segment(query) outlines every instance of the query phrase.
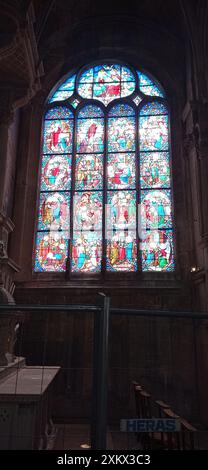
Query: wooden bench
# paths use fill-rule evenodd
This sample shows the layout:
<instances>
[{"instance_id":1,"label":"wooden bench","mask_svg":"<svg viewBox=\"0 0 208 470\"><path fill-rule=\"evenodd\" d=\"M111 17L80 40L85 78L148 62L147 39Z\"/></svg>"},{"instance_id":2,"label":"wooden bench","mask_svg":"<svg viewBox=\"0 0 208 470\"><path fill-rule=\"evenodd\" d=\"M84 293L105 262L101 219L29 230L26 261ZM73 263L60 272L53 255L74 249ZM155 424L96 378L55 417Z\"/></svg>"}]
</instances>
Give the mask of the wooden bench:
<instances>
[{"instance_id":1,"label":"wooden bench","mask_svg":"<svg viewBox=\"0 0 208 470\"><path fill-rule=\"evenodd\" d=\"M168 404L161 400L152 400L151 395L147 392L144 389L138 382L134 381L132 383L134 391L137 416L139 419L164 418L177 419L180 423L180 432L163 432L137 433L137 440L143 449L155 449L178 450L194 450L195 446L194 432L196 431L196 428L183 418L175 413Z\"/></svg>"}]
</instances>

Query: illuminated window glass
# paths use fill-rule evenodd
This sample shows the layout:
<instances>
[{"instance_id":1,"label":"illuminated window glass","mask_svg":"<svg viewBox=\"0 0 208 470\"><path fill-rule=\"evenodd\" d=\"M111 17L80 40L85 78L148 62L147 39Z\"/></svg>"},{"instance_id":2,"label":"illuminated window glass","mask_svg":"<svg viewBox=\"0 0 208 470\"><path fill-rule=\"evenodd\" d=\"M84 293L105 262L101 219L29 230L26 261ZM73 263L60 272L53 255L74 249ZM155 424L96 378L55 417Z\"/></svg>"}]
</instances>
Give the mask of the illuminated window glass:
<instances>
[{"instance_id":1,"label":"illuminated window glass","mask_svg":"<svg viewBox=\"0 0 208 470\"><path fill-rule=\"evenodd\" d=\"M173 222L170 151L169 114L164 89L148 74L134 70L126 65L105 63L83 69L78 73L64 77L50 94L43 121L39 204L36 237L34 271L39 272L60 272L68 270L73 274L80 273L119 272L124 273L142 271L174 271Z\"/></svg>"}]
</instances>

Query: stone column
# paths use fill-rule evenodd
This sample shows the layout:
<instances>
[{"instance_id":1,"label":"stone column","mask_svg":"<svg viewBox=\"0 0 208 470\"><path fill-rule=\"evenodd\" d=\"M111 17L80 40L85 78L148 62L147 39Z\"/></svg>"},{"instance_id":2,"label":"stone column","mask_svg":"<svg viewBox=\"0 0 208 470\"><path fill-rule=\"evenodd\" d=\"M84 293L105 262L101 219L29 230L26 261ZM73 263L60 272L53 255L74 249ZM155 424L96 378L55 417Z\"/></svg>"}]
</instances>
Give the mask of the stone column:
<instances>
[{"instance_id":1,"label":"stone column","mask_svg":"<svg viewBox=\"0 0 208 470\"><path fill-rule=\"evenodd\" d=\"M12 99L12 92L8 90L0 90L0 213L6 216L6 212L5 189L8 169L7 168L7 155L8 137L8 133L9 127L12 122L13 118Z\"/></svg>"}]
</instances>

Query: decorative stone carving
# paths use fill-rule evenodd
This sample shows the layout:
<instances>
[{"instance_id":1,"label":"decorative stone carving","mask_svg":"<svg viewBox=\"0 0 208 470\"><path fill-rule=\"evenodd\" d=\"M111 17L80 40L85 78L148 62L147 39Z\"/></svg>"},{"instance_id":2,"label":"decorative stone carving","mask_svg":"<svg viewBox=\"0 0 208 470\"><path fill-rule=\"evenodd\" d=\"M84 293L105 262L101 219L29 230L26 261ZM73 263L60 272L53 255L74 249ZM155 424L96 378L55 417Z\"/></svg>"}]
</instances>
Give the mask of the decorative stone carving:
<instances>
[{"instance_id":1,"label":"decorative stone carving","mask_svg":"<svg viewBox=\"0 0 208 470\"><path fill-rule=\"evenodd\" d=\"M14 354L14 349L17 338L17 335L19 330L20 322L23 321L24 317L22 313L5 312L5 313L0 312L0 367L5 366L13 362L16 356Z\"/></svg>"},{"instance_id":2,"label":"decorative stone carving","mask_svg":"<svg viewBox=\"0 0 208 470\"><path fill-rule=\"evenodd\" d=\"M4 242L3 240L0 240L0 259L4 259L7 258L7 255L5 247Z\"/></svg>"}]
</instances>

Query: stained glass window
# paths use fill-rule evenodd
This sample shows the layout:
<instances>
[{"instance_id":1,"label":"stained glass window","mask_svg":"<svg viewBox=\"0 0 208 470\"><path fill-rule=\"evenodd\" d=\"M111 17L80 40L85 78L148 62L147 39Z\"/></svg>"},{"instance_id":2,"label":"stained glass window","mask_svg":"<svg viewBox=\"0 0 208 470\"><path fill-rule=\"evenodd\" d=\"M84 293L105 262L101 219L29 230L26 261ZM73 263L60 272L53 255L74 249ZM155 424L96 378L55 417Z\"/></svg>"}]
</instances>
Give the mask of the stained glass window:
<instances>
[{"instance_id":1,"label":"stained glass window","mask_svg":"<svg viewBox=\"0 0 208 470\"><path fill-rule=\"evenodd\" d=\"M34 271L39 272L62 272L69 270L72 276L78 273L122 273L144 271L174 271L174 246L169 123L169 113L164 89L150 75L122 64L105 63L86 68L75 74L66 76L52 91L47 104L43 122L39 206L37 224Z\"/></svg>"}]
</instances>

